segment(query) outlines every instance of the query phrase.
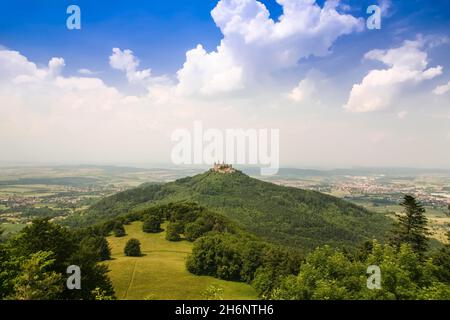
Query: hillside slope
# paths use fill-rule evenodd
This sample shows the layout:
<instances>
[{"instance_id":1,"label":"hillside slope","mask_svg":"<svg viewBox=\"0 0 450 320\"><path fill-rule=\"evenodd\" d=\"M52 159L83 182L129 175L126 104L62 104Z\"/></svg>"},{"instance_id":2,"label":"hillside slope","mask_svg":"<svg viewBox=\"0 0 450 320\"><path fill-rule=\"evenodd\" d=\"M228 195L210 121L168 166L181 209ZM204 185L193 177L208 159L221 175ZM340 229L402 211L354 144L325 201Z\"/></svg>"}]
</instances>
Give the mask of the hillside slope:
<instances>
[{"instance_id":1,"label":"hillside slope","mask_svg":"<svg viewBox=\"0 0 450 320\"><path fill-rule=\"evenodd\" d=\"M186 270L185 263L186 257L192 252L192 243L187 241L173 242L165 240L165 232L155 234L143 233L141 222L135 222L125 227L127 235L119 238L112 236L107 237L111 248L112 260L105 262L111 270L109 274L118 299L150 299L155 300L180 299L184 300L203 299L209 287L220 288L224 299L233 299L244 300L257 298L255 290L248 284L217 279L209 276L199 276L191 274ZM131 237L140 240L143 257L126 257L123 252L126 243Z\"/></svg>"},{"instance_id":2,"label":"hillside slope","mask_svg":"<svg viewBox=\"0 0 450 320\"><path fill-rule=\"evenodd\" d=\"M390 220L383 215L372 212L343 200L317 192L281 186L251 178L239 171L231 174L223 174L209 171L202 174L161 185L145 185L106 198L100 201L70 223L84 225L100 221L158 204L182 201L193 201L209 209L224 215L245 229L271 242L299 248L311 249L319 245L328 244L335 246L354 245L364 240L375 238L383 241L386 231L390 225Z\"/></svg>"}]
</instances>

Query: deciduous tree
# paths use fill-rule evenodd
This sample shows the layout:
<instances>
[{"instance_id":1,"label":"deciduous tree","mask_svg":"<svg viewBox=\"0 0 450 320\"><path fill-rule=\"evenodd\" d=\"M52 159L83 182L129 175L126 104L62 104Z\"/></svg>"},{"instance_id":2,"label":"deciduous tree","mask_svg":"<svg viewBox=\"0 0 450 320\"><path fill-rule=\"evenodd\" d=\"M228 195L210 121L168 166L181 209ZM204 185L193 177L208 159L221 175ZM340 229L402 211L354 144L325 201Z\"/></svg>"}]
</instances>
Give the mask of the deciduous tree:
<instances>
[{"instance_id":1,"label":"deciduous tree","mask_svg":"<svg viewBox=\"0 0 450 320\"><path fill-rule=\"evenodd\" d=\"M133 238L129 240L128 240L124 249L124 252L126 256L129 256L138 257L142 255L141 253L140 242L139 240Z\"/></svg>"}]
</instances>

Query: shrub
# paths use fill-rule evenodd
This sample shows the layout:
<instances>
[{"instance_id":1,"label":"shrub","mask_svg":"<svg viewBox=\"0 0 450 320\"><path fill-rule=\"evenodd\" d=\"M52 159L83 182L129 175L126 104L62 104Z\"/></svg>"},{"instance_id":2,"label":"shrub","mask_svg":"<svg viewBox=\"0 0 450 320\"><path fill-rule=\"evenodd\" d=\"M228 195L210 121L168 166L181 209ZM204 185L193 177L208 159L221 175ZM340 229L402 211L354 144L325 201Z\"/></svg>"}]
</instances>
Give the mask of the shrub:
<instances>
[{"instance_id":1,"label":"shrub","mask_svg":"<svg viewBox=\"0 0 450 320\"><path fill-rule=\"evenodd\" d=\"M181 239L180 235L177 232L177 226L172 223L170 223L167 228L166 233L166 240L171 241L180 241Z\"/></svg>"},{"instance_id":2,"label":"shrub","mask_svg":"<svg viewBox=\"0 0 450 320\"><path fill-rule=\"evenodd\" d=\"M123 225L118 223L114 228L113 232L115 236L116 237L122 237L126 235L126 233Z\"/></svg>"},{"instance_id":3,"label":"shrub","mask_svg":"<svg viewBox=\"0 0 450 320\"><path fill-rule=\"evenodd\" d=\"M179 221L175 221L170 223L171 227L176 233L180 234L184 234L184 225L183 223Z\"/></svg>"},{"instance_id":4,"label":"shrub","mask_svg":"<svg viewBox=\"0 0 450 320\"><path fill-rule=\"evenodd\" d=\"M224 290L220 287L214 285L210 285L203 293L203 299L206 300L223 300L223 296Z\"/></svg>"},{"instance_id":5,"label":"shrub","mask_svg":"<svg viewBox=\"0 0 450 320\"><path fill-rule=\"evenodd\" d=\"M140 241L136 239L133 238L133 239L128 240L124 249L124 252L126 256L131 256L136 257L141 256Z\"/></svg>"},{"instance_id":6,"label":"shrub","mask_svg":"<svg viewBox=\"0 0 450 320\"><path fill-rule=\"evenodd\" d=\"M156 216L150 216L146 218L143 223L143 231L149 233L157 233L161 231L161 223L160 219Z\"/></svg>"},{"instance_id":7,"label":"shrub","mask_svg":"<svg viewBox=\"0 0 450 320\"><path fill-rule=\"evenodd\" d=\"M204 231L202 226L199 224L195 222L191 223L188 223L185 227L185 236L187 240L192 242L199 238L199 237L203 235Z\"/></svg>"}]
</instances>

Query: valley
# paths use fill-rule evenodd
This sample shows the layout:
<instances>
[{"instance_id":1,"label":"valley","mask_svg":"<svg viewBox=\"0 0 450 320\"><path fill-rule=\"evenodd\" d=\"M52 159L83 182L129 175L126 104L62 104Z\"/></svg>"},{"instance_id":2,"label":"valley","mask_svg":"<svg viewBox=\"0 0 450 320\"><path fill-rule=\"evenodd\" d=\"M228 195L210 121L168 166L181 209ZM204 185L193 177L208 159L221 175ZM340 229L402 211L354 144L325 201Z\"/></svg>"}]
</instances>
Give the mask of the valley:
<instances>
[{"instance_id":1,"label":"valley","mask_svg":"<svg viewBox=\"0 0 450 320\"><path fill-rule=\"evenodd\" d=\"M316 171L281 170L279 176L263 179L247 169L225 172L214 170L200 170L142 169L123 167L82 167L56 168L2 168L0 180L0 222L2 242L16 241L14 236L28 230L36 224L69 233L81 240L78 250L89 252L93 250L95 258L107 277L100 280L106 291L86 295L128 300L143 299L149 300L210 299L248 300L268 297L275 299L322 299L334 294L346 297L346 292L325 291L315 288L309 293L302 291L290 292L290 281L301 271L300 266L314 263L316 255L332 260L318 263L313 269L327 268L337 261L349 267L341 270L347 275L341 279L343 288L347 288L346 278L358 284L348 297L372 297L364 288L365 269L371 258L364 253L369 242L375 249L389 240L395 215L403 210L399 203L406 192L414 194L424 203L431 233L430 254L438 254L448 241L449 219L445 200L448 193L448 182L445 175L418 175L411 179L403 176L381 177L368 172L364 179L358 171L354 175ZM130 239L139 239L142 256L126 256L123 249ZM143 224L152 217L161 223L161 229L143 232ZM388 265L400 263L399 267L404 268L400 261L391 261L390 247L386 245L383 257ZM96 252L108 248L109 254ZM413 252L404 252L414 260ZM124 229L121 236L117 228ZM390 299L389 295L378 298ZM39 237L41 233L30 233Z\"/></svg>"}]
</instances>

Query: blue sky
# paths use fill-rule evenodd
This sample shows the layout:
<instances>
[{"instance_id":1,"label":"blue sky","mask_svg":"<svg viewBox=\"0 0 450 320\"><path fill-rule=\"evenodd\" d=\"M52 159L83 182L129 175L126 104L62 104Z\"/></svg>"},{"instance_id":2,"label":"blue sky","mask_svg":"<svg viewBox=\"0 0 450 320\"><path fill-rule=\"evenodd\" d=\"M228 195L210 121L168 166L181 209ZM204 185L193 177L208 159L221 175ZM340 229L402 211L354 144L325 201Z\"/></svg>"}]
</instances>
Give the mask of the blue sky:
<instances>
[{"instance_id":1,"label":"blue sky","mask_svg":"<svg viewBox=\"0 0 450 320\"><path fill-rule=\"evenodd\" d=\"M174 72L183 61L185 52L199 41L212 48L220 38L220 32L213 24L209 13L214 6L212 2L208 5L202 0L172 2L168 1L76 1L82 11L82 31L69 31L65 28L66 10L71 1L32 1L9 1L2 5L0 28L0 36L3 45L25 52L31 59L45 62L52 56L59 55L71 62L72 67L108 68L107 58L113 46L131 48L140 55L142 60L146 63L154 65L155 71L166 72Z\"/></svg>"},{"instance_id":2,"label":"blue sky","mask_svg":"<svg viewBox=\"0 0 450 320\"><path fill-rule=\"evenodd\" d=\"M47 90L54 93L54 86L67 88L69 81L80 81L78 87L100 86L112 103L98 107L105 113L83 114L81 122L92 116L92 123L103 123L106 129L119 127L126 132L132 131L119 119L106 121L124 110L116 106L124 101L139 101L127 110L129 118L148 119L142 130L150 130L149 135L168 136L173 128L188 124L200 114L212 125L236 125L236 117L253 120L249 125L267 127L275 125L286 131L285 150L293 150L292 144L299 141L295 136L303 134L304 152L316 154L307 158L295 151L285 151L284 162L289 165L310 166L316 164L334 166L365 165L444 166L450 162L450 152L446 151L450 138L448 93L443 86L450 82L450 60L448 39L450 27L450 4L444 0L382 0L344 0L336 9L340 16L353 16L350 22L330 19L330 23L349 30L337 31L332 28L312 32L295 30L295 21L273 32L272 37L282 30L284 39L267 44L264 35L259 34L267 20L252 30L249 26L255 8L251 6L236 15L243 19L242 30L228 31L233 17L226 17L222 26L218 22L226 10L235 10L231 1L225 0L215 19L211 14L218 2L202 0L179 1L61 0L2 1L0 15L0 47L4 48L5 59L25 59L36 66L34 72L25 66L6 82L3 89L10 90L12 84L18 95L33 96L37 102L21 101L20 107L11 108L11 120L16 116L12 112L32 112L20 115L35 124L43 119L33 118L35 110L50 110L44 121L56 121L60 111L49 106ZM67 157L51 152L29 160L64 162L68 158L83 162L101 162L107 159L130 162L137 158L147 161L167 162L167 154L140 153L131 147L129 159L105 147L107 157L95 153L95 145L83 147L83 141L77 141L74 127L72 150L66 150ZM12 147L5 138L0 143L11 149L10 155L0 161L19 161L32 156L29 132L18 132L16 146ZM323 160L332 154L314 147L320 135L335 136L345 143L345 150L331 161ZM381 30L367 30L357 19L367 19L366 8L372 4L380 4L384 9ZM69 31L65 26L67 6L75 4L81 8L82 29ZM70 90L51 102L79 96L79 107L88 109L97 102L88 93ZM276 23L283 12L282 5L297 0L261 0ZM401 150L412 145L412 141L422 144L430 154L414 160ZM391 84L381 89L370 84L371 77L376 77L379 70L387 70ZM367 149L368 156L351 157L366 142L354 140L358 134L377 144ZM27 75L39 79L40 96L35 87L16 81L26 69ZM405 70L414 74L407 79L397 79L405 69L401 60L403 55L412 55L416 60ZM272 61L283 52L297 52L296 61ZM225 109L235 117L216 122L214 114ZM44 140L62 128L56 127L51 130L36 129ZM51 139L44 149L53 150L62 142ZM415 127L417 119L422 119L424 131L418 133ZM13 127L13 122L4 117L3 130ZM57 58L54 73L47 65L52 58ZM379 90L383 101L377 104L373 90ZM215 59L215 53L221 50L232 53ZM215 88L217 76L228 80ZM248 47L242 39L257 37ZM79 69L89 69L93 74L81 75ZM198 55L190 61L185 55L190 52ZM119 59L114 67L110 59L114 55ZM376 49L387 50L381 53L366 54ZM132 70L122 64L137 63ZM416 65L421 59L427 61L423 67ZM120 138L105 143L112 147ZM200 70L196 75L189 72L194 67ZM205 52L194 50L199 43ZM322 8L326 1L320 0L316 2ZM441 85L440 94L431 93ZM405 44L407 40L416 42L412 45ZM362 93L354 88L362 85ZM113 47L121 50L112 54ZM285 30L292 26L292 34ZM11 97L7 101L18 102ZM342 129L346 133L332 131Z\"/></svg>"},{"instance_id":3,"label":"blue sky","mask_svg":"<svg viewBox=\"0 0 450 320\"><path fill-rule=\"evenodd\" d=\"M19 0L17 1L1 1L0 22L0 33L1 45L18 50L34 61L45 63L53 56L63 56L68 63L67 71L85 67L109 71L107 60L112 47L132 48L144 65L151 66L156 73L173 73L183 64L185 52L200 43L209 50L213 50L220 42L222 35L212 19L210 13L217 1L196 0L182 1L134 1L114 0L102 1L80 0L76 1L58 0ZM382 47L397 40L396 32L403 29L406 36L414 37L416 33L447 33L450 28L450 8L447 0L409 0L405 1L394 1L388 17L383 19L383 32L368 32L339 39L336 44L336 49L341 54L349 57L350 61L375 44ZM66 9L69 4L78 4L82 11L82 31L68 31L65 27ZM378 3L376 0L353 0L344 2L351 6L355 16L366 17L365 10L370 4ZM263 3L267 6L273 19L277 19L282 12L282 7L273 0L264 0ZM448 56L444 50L442 56ZM318 1L321 5L325 1ZM346 66L341 64L337 67Z\"/></svg>"}]
</instances>

